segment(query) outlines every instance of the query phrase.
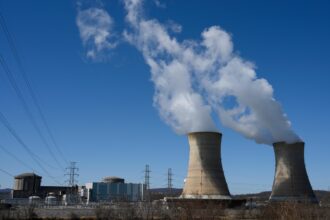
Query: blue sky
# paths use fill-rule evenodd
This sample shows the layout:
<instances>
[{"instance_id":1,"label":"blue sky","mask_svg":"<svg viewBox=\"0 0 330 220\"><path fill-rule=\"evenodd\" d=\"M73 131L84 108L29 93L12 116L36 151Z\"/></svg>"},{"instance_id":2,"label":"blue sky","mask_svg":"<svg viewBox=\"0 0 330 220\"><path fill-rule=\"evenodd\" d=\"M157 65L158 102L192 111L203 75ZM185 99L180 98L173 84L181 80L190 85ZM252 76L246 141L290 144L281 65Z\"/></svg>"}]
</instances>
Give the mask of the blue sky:
<instances>
[{"instance_id":1,"label":"blue sky","mask_svg":"<svg viewBox=\"0 0 330 220\"><path fill-rule=\"evenodd\" d=\"M166 173L168 168L172 168L174 175L174 187L181 187L185 176L188 162L188 144L185 135L178 135L162 121L157 110L153 105L154 86L150 79L150 70L139 51L122 39L120 33L127 25L124 20L125 13L122 2L114 0L103 2L103 8L112 16L114 24L113 28L121 42L113 49L107 52L106 60L99 62L86 58L86 50L82 43L76 23L77 5L75 1L9 1L1 0L0 9L14 38L22 62L37 94L48 122L60 147L68 160L77 161L80 169L79 184L96 181L105 176L115 175L120 176L131 182L142 182L145 163L151 166L151 187L166 187ZM327 189L330 185L330 178L328 174L330 149L327 138L330 127L329 109L330 58L328 52L330 48L330 17L329 13L330 5L327 1L255 1L193 1L188 4L184 1L163 0L164 7L157 7L153 1L147 1L144 8L147 17L157 19L163 23L171 21L181 25L183 31L174 35L178 40L189 39L200 39L200 34L204 29L213 25L218 25L231 34L236 54L256 64L258 77L265 78L273 86L275 97L282 105L289 118L296 133L306 142L305 159L311 183L315 189ZM223 134L222 149L222 161L229 188L232 193L243 193L271 190L275 166L273 151L270 146L256 143L221 125L218 119L214 119ZM33 151L50 163L56 166L28 119L20 103L1 69L0 76L0 109L6 116L17 132ZM21 77L2 30L0 34L0 51L16 78L36 116L37 112ZM0 144L39 171L38 167L2 125L0 129L1 139ZM0 168L14 175L29 170L0 150ZM0 171L0 187L12 187L13 179ZM60 182L65 182L64 170L49 168L49 172ZM43 185L57 184L43 174Z\"/></svg>"}]
</instances>

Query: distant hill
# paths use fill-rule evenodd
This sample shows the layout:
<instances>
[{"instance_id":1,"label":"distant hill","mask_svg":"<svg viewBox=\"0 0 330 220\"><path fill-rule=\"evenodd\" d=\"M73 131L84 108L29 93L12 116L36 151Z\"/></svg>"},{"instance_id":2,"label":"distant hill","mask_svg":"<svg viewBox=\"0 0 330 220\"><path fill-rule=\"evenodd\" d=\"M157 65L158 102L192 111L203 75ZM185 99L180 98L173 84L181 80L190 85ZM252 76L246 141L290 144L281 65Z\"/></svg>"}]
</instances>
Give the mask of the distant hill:
<instances>
[{"instance_id":1,"label":"distant hill","mask_svg":"<svg viewBox=\"0 0 330 220\"><path fill-rule=\"evenodd\" d=\"M314 192L319 201L320 201L324 204L330 204L330 191L320 190L314 190Z\"/></svg>"},{"instance_id":2,"label":"distant hill","mask_svg":"<svg viewBox=\"0 0 330 220\"><path fill-rule=\"evenodd\" d=\"M235 198L253 198L257 200L268 200L270 196L271 192L272 191L266 191L262 192L256 193L242 194L238 194L232 196Z\"/></svg>"},{"instance_id":3,"label":"distant hill","mask_svg":"<svg viewBox=\"0 0 330 220\"><path fill-rule=\"evenodd\" d=\"M0 189L0 193L6 193L11 192L12 189L6 188L4 189Z\"/></svg>"},{"instance_id":4,"label":"distant hill","mask_svg":"<svg viewBox=\"0 0 330 220\"><path fill-rule=\"evenodd\" d=\"M253 198L259 200L268 200L271 194L271 191L263 191L265 192L256 193L246 194L242 194L234 195L235 198ZM316 194L317 199L323 203L325 203L330 204L330 191L320 190L314 190L315 196Z\"/></svg>"}]
</instances>

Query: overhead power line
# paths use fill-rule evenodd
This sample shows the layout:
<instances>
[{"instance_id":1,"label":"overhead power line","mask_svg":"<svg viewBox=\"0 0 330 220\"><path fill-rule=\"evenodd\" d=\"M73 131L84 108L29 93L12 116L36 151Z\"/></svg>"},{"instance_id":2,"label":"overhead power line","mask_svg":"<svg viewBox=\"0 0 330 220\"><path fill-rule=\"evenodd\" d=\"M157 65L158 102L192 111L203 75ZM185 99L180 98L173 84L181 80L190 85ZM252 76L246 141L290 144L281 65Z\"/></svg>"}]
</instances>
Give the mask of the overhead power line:
<instances>
[{"instance_id":1,"label":"overhead power line","mask_svg":"<svg viewBox=\"0 0 330 220\"><path fill-rule=\"evenodd\" d=\"M25 167L29 170L34 171L32 172L43 173L39 171L28 164L22 160L14 154L6 149L3 145L0 145L0 149L15 160L19 163ZM34 154L34 155L36 158L37 159L42 163L50 167L52 166L50 165L45 161L38 156L39 155Z\"/></svg>"},{"instance_id":2,"label":"overhead power line","mask_svg":"<svg viewBox=\"0 0 330 220\"><path fill-rule=\"evenodd\" d=\"M34 103L37 108L38 112L43 123L51 140L57 151L66 164L68 164L68 162L57 143L56 139L55 139L53 134L48 123L40 105L36 94L32 87L31 83L21 61L14 39L11 34L6 24L5 18L4 17L0 11L0 25L2 28L5 34L7 40L9 44L10 48L17 63L21 73L23 77L23 79L28 89Z\"/></svg>"},{"instance_id":3,"label":"overhead power line","mask_svg":"<svg viewBox=\"0 0 330 220\"><path fill-rule=\"evenodd\" d=\"M34 169L29 165L22 160L20 159L14 154L7 150L4 146L0 145L0 150L1 148L3 152L4 152L11 157L24 166L30 170L34 172L35 169Z\"/></svg>"},{"instance_id":4,"label":"overhead power line","mask_svg":"<svg viewBox=\"0 0 330 220\"><path fill-rule=\"evenodd\" d=\"M43 134L40 129L35 118L30 110L30 109L24 97L22 92L19 87L14 77L7 64L3 58L1 54L0 55L0 64L2 67L8 79L18 98L21 102L25 112L26 113L34 128L37 132L46 148L61 170L65 170L64 169L51 149L51 148L48 143L48 142Z\"/></svg>"},{"instance_id":5,"label":"overhead power line","mask_svg":"<svg viewBox=\"0 0 330 220\"><path fill-rule=\"evenodd\" d=\"M7 129L11 134L23 148L35 162L44 172L45 174L55 182L59 184L61 184L52 176L50 174L46 168L40 163L40 160L36 154L34 154L24 141L21 138L13 128L7 119L0 110L0 120L1 122Z\"/></svg>"},{"instance_id":6,"label":"overhead power line","mask_svg":"<svg viewBox=\"0 0 330 220\"><path fill-rule=\"evenodd\" d=\"M14 177L14 175L13 175L5 170L4 170L0 168L0 171L12 177Z\"/></svg>"}]
</instances>

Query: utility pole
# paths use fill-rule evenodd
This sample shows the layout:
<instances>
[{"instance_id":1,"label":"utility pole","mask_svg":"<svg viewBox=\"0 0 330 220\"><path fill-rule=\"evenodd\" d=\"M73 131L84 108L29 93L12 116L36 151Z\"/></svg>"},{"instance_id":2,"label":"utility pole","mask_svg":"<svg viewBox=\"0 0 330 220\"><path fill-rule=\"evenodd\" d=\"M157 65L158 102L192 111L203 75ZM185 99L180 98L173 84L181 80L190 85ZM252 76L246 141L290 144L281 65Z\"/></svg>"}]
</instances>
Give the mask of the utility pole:
<instances>
[{"instance_id":1,"label":"utility pole","mask_svg":"<svg viewBox=\"0 0 330 220\"><path fill-rule=\"evenodd\" d=\"M168 169L167 178L167 183L168 191L168 195L171 195L172 193L173 184L172 183L173 177L172 179L173 174L172 173L172 169L170 168Z\"/></svg>"},{"instance_id":2,"label":"utility pole","mask_svg":"<svg viewBox=\"0 0 330 220\"><path fill-rule=\"evenodd\" d=\"M145 172L144 181L146 192L147 200L151 199L150 198L150 171L151 173L150 168L148 164L145 167L144 174Z\"/></svg>"}]
</instances>

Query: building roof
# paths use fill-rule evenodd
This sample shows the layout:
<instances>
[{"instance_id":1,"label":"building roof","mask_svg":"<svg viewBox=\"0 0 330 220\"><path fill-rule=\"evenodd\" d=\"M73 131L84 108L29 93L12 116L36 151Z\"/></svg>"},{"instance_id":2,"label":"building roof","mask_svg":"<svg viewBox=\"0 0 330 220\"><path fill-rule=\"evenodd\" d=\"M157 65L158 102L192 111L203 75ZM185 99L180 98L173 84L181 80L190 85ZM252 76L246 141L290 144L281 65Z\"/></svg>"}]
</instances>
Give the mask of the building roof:
<instances>
[{"instance_id":1,"label":"building roof","mask_svg":"<svg viewBox=\"0 0 330 220\"><path fill-rule=\"evenodd\" d=\"M109 177L104 177L103 180L103 182L122 182L126 181L122 178L114 176L107 176Z\"/></svg>"},{"instance_id":2,"label":"building roof","mask_svg":"<svg viewBox=\"0 0 330 220\"><path fill-rule=\"evenodd\" d=\"M16 178L14 179L17 179L29 177L34 177L41 178L43 177L36 175L38 174L32 173L23 173L14 177Z\"/></svg>"},{"instance_id":3,"label":"building roof","mask_svg":"<svg viewBox=\"0 0 330 220\"><path fill-rule=\"evenodd\" d=\"M106 176L108 177L104 177L104 179L123 179L123 178L115 176Z\"/></svg>"}]
</instances>

